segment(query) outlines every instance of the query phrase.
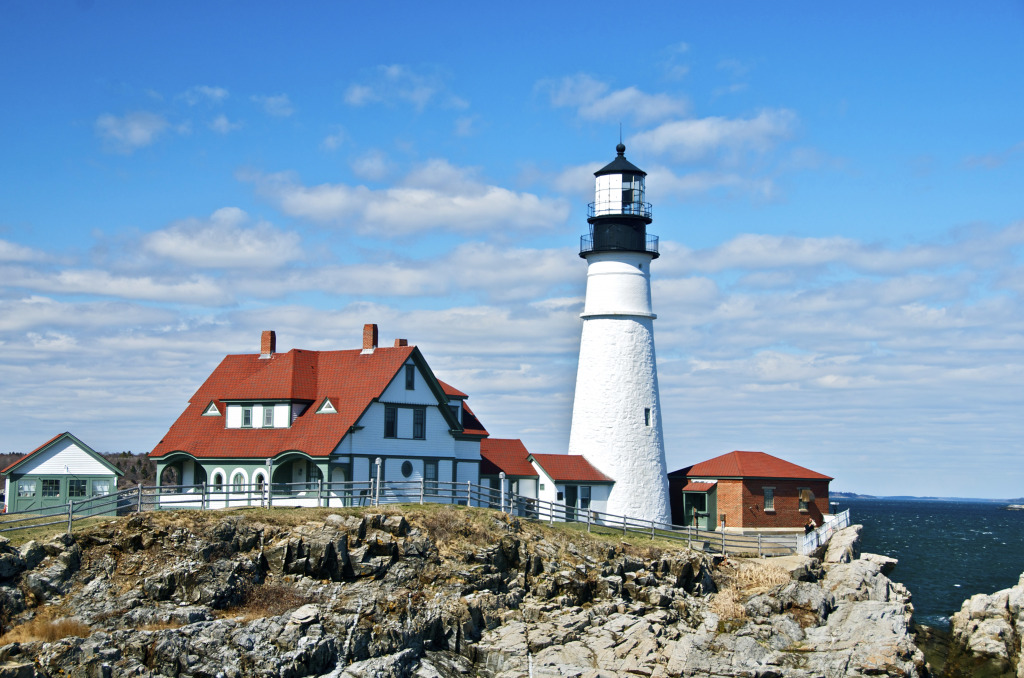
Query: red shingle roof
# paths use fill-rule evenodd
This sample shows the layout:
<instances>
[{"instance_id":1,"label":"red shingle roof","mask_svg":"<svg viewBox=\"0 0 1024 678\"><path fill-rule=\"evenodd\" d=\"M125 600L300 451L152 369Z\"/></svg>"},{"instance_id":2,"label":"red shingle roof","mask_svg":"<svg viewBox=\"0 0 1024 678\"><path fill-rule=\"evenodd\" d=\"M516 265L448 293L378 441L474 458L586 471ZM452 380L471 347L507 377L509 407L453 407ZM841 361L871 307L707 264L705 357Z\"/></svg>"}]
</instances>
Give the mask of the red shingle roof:
<instances>
[{"instance_id":1,"label":"red shingle roof","mask_svg":"<svg viewBox=\"0 0 1024 678\"><path fill-rule=\"evenodd\" d=\"M259 354L227 355L192 397L189 405L149 456L160 457L176 451L183 451L200 458L267 458L288 450L299 450L314 457L328 457L376 397L380 396L405 362L418 350L413 346L377 347L371 354L358 350L324 351L293 350L262 359ZM201 416L211 401L217 401L220 412L225 412L221 402L281 400L308 401L311 405L286 428L225 428L224 416ZM470 411L465 432L474 435L488 435ZM318 414L314 411L325 398L330 398L337 414Z\"/></svg>"},{"instance_id":2,"label":"red shingle roof","mask_svg":"<svg viewBox=\"0 0 1024 678\"><path fill-rule=\"evenodd\" d=\"M488 438L481 441L480 453L482 458L480 468L480 475L497 475L503 471L507 476L528 477L538 477L537 471L528 460L529 453L520 439L496 439Z\"/></svg>"},{"instance_id":3,"label":"red shingle roof","mask_svg":"<svg viewBox=\"0 0 1024 678\"><path fill-rule=\"evenodd\" d=\"M541 467L555 482L585 482L610 483L614 481L590 464L582 455L574 454L531 454L529 458L536 461Z\"/></svg>"},{"instance_id":4,"label":"red shingle roof","mask_svg":"<svg viewBox=\"0 0 1024 678\"><path fill-rule=\"evenodd\" d=\"M467 394L439 379L437 381L441 386L445 394L450 397L462 398L466 398L469 396Z\"/></svg>"},{"instance_id":5,"label":"red shingle roof","mask_svg":"<svg viewBox=\"0 0 1024 678\"><path fill-rule=\"evenodd\" d=\"M715 486L715 483L699 482L688 482L682 489L683 492L687 492L691 491L698 492L706 492Z\"/></svg>"},{"instance_id":6,"label":"red shingle roof","mask_svg":"<svg viewBox=\"0 0 1024 678\"><path fill-rule=\"evenodd\" d=\"M734 451L681 470L681 473L687 477L724 478L736 478L749 477L764 478L797 479L832 480L832 478L765 453L753 451Z\"/></svg>"}]
</instances>

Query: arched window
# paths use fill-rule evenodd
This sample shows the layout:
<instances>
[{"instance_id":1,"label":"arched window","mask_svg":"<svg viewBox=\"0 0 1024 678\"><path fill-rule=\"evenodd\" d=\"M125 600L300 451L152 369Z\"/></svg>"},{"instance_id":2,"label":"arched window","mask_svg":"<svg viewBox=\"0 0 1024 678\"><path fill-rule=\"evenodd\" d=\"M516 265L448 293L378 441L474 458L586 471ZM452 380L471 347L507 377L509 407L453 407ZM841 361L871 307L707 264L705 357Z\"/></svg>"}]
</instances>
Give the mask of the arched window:
<instances>
[{"instance_id":1,"label":"arched window","mask_svg":"<svg viewBox=\"0 0 1024 678\"><path fill-rule=\"evenodd\" d=\"M224 481L223 476L220 472L216 472L213 476L212 485L212 489L217 492L222 491Z\"/></svg>"},{"instance_id":2,"label":"arched window","mask_svg":"<svg viewBox=\"0 0 1024 678\"><path fill-rule=\"evenodd\" d=\"M245 478L242 473L238 472L232 478L232 488L234 492L239 493L243 492L245 483Z\"/></svg>"},{"instance_id":3,"label":"arched window","mask_svg":"<svg viewBox=\"0 0 1024 678\"><path fill-rule=\"evenodd\" d=\"M264 491L265 481L265 476L261 473L256 473L254 477L257 492L261 493Z\"/></svg>"}]
</instances>

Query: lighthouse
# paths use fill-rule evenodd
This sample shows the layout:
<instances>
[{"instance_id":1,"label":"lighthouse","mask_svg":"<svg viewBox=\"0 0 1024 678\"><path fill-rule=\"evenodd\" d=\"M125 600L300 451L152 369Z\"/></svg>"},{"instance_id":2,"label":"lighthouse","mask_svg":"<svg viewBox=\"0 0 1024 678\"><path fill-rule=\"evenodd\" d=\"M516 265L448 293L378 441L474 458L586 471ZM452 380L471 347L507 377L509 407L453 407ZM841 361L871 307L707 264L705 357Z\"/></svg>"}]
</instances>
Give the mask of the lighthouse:
<instances>
[{"instance_id":1,"label":"lighthouse","mask_svg":"<svg viewBox=\"0 0 1024 678\"><path fill-rule=\"evenodd\" d=\"M587 282L581 341L568 453L584 456L590 463L615 481L608 498L607 513L647 520L671 522L653 328L654 314L651 301L650 266L659 255L657 236L647 234L647 227L652 221L650 204L645 201L645 173L625 158L625 146L619 142L615 159L596 173L595 199L588 209L589 234L581 236L580 256L587 261Z\"/></svg>"}]
</instances>

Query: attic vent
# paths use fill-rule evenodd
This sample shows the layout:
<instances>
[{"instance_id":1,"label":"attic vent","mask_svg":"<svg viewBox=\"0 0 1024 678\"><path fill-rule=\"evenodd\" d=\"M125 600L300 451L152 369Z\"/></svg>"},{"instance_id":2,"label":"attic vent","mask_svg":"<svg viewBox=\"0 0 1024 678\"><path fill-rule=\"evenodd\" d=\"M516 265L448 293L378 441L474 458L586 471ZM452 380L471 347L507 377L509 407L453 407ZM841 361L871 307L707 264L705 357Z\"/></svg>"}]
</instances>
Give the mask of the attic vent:
<instances>
[{"instance_id":1,"label":"attic vent","mask_svg":"<svg viewBox=\"0 0 1024 678\"><path fill-rule=\"evenodd\" d=\"M330 398L325 398L323 402L320 406L316 411L317 414L322 413L328 414L332 414L337 413L337 411L329 399Z\"/></svg>"},{"instance_id":2,"label":"attic vent","mask_svg":"<svg viewBox=\"0 0 1024 678\"><path fill-rule=\"evenodd\" d=\"M217 406L215 401L211 401L205 409L202 416L220 416L221 412Z\"/></svg>"}]
</instances>

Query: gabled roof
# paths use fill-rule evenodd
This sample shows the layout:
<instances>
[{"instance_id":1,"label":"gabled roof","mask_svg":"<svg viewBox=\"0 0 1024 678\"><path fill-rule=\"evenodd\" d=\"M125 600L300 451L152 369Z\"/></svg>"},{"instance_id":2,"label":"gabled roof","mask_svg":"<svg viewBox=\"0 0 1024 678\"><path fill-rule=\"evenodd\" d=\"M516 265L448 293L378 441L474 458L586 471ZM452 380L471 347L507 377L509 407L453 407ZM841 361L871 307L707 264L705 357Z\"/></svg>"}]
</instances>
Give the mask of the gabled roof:
<instances>
[{"instance_id":1,"label":"gabled roof","mask_svg":"<svg viewBox=\"0 0 1024 678\"><path fill-rule=\"evenodd\" d=\"M540 477L533 465L528 461L529 453L520 439L498 439L488 438L481 440L480 452L481 456L480 475L497 475L503 471L507 477Z\"/></svg>"},{"instance_id":2,"label":"gabled roof","mask_svg":"<svg viewBox=\"0 0 1024 678\"><path fill-rule=\"evenodd\" d=\"M581 454L530 454L529 459L535 462L556 482L579 482L602 483L612 483L615 481L602 473L588 462Z\"/></svg>"},{"instance_id":3,"label":"gabled roof","mask_svg":"<svg viewBox=\"0 0 1024 678\"><path fill-rule=\"evenodd\" d=\"M181 450L197 458L268 458L286 451L299 450L313 457L328 457L374 401L379 398L410 357L420 368L440 400L444 400L443 388L433 375L416 346L379 347L365 354L362 350L320 351L293 350L264 357L259 354L227 355L192 397L189 405L149 455L158 458ZM311 405L286 428L226 428L224 418L200 416L210 401L272 401L277 400L307 402ZM470 411L463 433L470 435L488 435ZM315 408L329 397L338 414L315 415Z\"/></svg>"},{"instance_id":4,"label":"gabled roof","mask_svg":"<svg viewBox=\"0 0 1024 678\"><path fill-rule=\"evenodd\" d=\"M94 458L113 473L119 476L123 476L124 472L108 461L101 455L72 434L65 432L55 436L31 452L10 464L5 468L0 470L0 474L5 474L16 472L19 467L27 462L35 456L43 454L55 444L64 439L68 439L74 443L79 448Z\"/></svg>"},{"instance_id":5,"label":"gabled roof","mask_svg":"<svg viewBox=\"0 0 1024 678\"><path fill-rule=\"evenodd\" d=\"M461 398L466 398L469 396L467 394L439 379L438 378L438 382L442 388L445 394L450 397Z\"/></svg>"},{"instance_id":6,"label":"gabled roof","mask_svg":"<svg viewBox=\"0 0 1024 678\"><path fill-rule=\"evenodd\" d=\"M688 478L767 478L821 480L832 480L833 478L805 468L763 452L751 451L734 451L674 472L669 475L682 475Z\"/></svg>"}]
</instances>

